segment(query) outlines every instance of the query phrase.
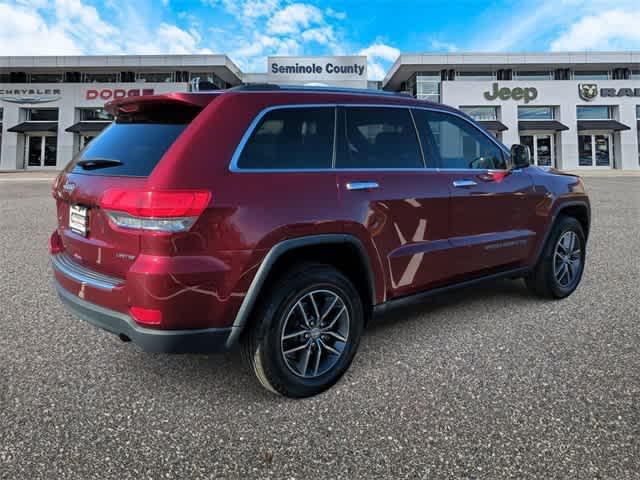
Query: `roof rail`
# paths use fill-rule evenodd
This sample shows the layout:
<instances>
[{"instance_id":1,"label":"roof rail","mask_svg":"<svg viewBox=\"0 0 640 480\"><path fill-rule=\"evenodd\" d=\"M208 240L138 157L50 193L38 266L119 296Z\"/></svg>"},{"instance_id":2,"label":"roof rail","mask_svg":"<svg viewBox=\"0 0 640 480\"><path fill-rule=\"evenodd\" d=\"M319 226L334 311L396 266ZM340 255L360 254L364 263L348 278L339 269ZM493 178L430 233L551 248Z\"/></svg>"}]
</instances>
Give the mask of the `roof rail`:
<instances>
[{"instance_id":1,"label":"roof rail","mask_svg":"<svg viewBox=\"0 0 640 480\"><path fill-rule=\"evenodd\" d=\"M399 96L407 98L408 94L403 92L392 92L372 89L324 86L289 85L279 85L267 83L258 83L254 84L246 84L234 87L228 90L237 91L276 91L299 92L339 93L348 93L370 95L388 96L395 97Z\"/></svg>"}]
</instances>

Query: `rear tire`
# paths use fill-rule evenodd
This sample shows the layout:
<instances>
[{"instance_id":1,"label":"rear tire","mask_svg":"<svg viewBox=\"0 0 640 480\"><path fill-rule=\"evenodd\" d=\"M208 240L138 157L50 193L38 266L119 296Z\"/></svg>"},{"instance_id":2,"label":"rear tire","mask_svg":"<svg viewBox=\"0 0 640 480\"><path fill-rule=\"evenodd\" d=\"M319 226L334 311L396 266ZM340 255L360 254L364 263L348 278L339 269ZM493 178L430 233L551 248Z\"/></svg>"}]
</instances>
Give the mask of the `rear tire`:
<instances>
[{"instance_id":1,"label":"rear tire","mask_svg":"<svg viewBox=\"0 0 640 480\"><path fill-rule=\"evenodd\" d=\"M273 287L263 295L253 315L253 320L242 342L243 357L263 386L274 393L296 398L313 396L329 388L338 381L351 364L358 347L364 324L363 306L358 292L349 279L338 270L329 265L307 263L296 266L277 279Z\"/></svg>"},{"instance_id":2,"label":"rear tire","mask_svg":"<svg viewBox=\"0 0 640 480\"><path fill-rule=\"evenodd\" d=\"M530 290L537 295L545 298L560 299L568 296L575 291L581 280L585 263L585 249L586 243L583 228L579 221L572 217L560 216L552 227L552 231L542 253L541 257L531 273L524 279Z\"/></svg>"}]
</instances>

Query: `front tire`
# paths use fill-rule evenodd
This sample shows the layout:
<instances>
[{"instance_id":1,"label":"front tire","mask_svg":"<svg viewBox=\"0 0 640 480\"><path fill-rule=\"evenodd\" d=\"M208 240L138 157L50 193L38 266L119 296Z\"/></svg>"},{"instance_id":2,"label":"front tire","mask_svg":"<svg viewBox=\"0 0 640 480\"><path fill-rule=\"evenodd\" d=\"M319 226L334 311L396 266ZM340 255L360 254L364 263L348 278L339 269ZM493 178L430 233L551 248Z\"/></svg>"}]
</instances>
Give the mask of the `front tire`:
<instances>
[{"instance_id":1,"label":"front tire","mask_svg":"<svg viewBox=\"0 0 640 480\"><path fill-rule=\"evenodd\" d=\"M338 270L328 264L300 264L277 279L275 285L263 297L254 315L254 320L243 341L244 357L263 386L274 393L297 398L315 395L329 388L338 381L350 365L358 347L364 324L362 300L351 281Z\"/></svg>"},{"instance_id":2,"label":"front tire","mask_svg":"<svg viewBox=\"0 0 640 480\"><path fill-rule=\"evenodd\" d=\"M575 291L581 280L584 269L586 240L582 226L574 217L560 216L554 225L548 241L538 262L534 269L525 279L527 285L532 292L542 297L557 299L565 298Z\"/></svg>"}]
</instances>

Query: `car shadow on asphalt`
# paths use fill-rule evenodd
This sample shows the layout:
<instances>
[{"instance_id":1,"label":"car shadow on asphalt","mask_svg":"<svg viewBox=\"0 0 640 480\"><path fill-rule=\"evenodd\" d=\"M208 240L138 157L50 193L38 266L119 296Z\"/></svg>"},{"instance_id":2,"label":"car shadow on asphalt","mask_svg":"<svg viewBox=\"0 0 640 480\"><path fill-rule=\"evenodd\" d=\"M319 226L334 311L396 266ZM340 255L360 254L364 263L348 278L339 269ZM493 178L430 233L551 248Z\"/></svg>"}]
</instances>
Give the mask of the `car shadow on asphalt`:
<instances>
[{"instance_id":1,"label":"car shadow on asphalt","mask_svg":"<svg viewBox=\"0 0 640 480\"><path fill-rule=\"evenodd\" d=\"M401 328L404 323L409 322L424 321L424 315L431 315L433 321L436 313L440 313L459 305L483 308L488 302L502 299L506 300L530 301L535 299L526 287L522 280L498 279L484 282L478 285L470 286L417 299L414 303L404 305L392 306L384 312L375 314L367 327L365 334L374 334L381 329ZM448 323L457 321L456 319L445 317L439 321Z\"/></svg>"},{"instance_id":2,"label":"car shadow on asphalt","mask_svg":"<svg viewBox=\"0 0 640 480\"><path fill-rule=\"evenodd\" d=\"M231 351L219 354L199 355L175 355L136 353L136 360L131 362L133 368L140 369L139 374L144 375L146 371L161 372L162 377L190 394L220 397L236 400L279 403L286 399L274 395L259 385L250 369L242 361L240 349L236 347ZM483 308L487 302L504 299L504 302L529 302L532 298L522 281L496 280L478 285L427 297L409 306L398 306L375 316L364 332L364 336L378 336L384 332L385 336L394 336L393 330L407 328L408 324L429 321L429 327L437 329L462 320L458 316L436 315L463 304L471 308Z\"/></svg>"}]
</instances>

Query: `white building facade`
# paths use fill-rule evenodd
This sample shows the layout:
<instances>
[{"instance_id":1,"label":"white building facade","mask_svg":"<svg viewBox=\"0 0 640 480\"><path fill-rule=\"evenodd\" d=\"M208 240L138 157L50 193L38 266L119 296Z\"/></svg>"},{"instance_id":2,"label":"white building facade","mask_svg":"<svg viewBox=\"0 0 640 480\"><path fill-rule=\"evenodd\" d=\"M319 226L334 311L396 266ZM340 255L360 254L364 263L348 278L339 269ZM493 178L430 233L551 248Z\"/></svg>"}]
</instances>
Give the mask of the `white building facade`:
<instances>
[{"instance_id":1,"label":"white building facade","mask_svg":"<svg viewBox=\"0 0 640 480\"><path fill-rule=\"evenodd\" d=\"M382 83L385 90L402 91L419 98L449 105L461 109L476 119L508 146L517 143L529 145L535 164L569 170L590 169L640 170L639 128L640 124L640 52L583 53L501 54L438 54L400 55Z\"/></svg>"},{"instance_id":2,"label":"white building facade","mask_svg":"<svg viewBox=\"0 0 640 480\"><path fill-rule=\"evenodd\" d=\"M208 82L216 88L225 88L242 83L242 73L229 58L223 55L173 55L169 56L35 57L0 57L0 171L39 169L61 170L78 151L113 120L103 109L104 104L111 100L124 97L186 91L193 82Z\"/></svg>"},{"instance_id":3,"label":"white building facade","mask_svg":"<svg viewBox=\"0 0 640 480\"><path fill-rule=\"evenodd\" d=\"M266 73L244 73L225 55L110 56L92 57L0 57L0 171L31 169L61 169L81 148L113 120L101 107L114 98L191 90L197 84L210 88L227 88L245 83L262 83L360 88L380 88L459 108L473 117L508 146L515 143L528 144L535 164L570 170L589 169L640 170L640 52L582 53L484 54L401 54L381 83L367 80L367 58L362 56L310 57L268 57Z\"/></svg>"}]
</instances>

